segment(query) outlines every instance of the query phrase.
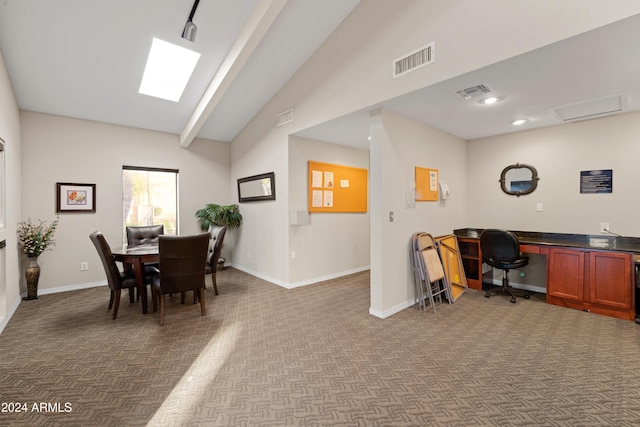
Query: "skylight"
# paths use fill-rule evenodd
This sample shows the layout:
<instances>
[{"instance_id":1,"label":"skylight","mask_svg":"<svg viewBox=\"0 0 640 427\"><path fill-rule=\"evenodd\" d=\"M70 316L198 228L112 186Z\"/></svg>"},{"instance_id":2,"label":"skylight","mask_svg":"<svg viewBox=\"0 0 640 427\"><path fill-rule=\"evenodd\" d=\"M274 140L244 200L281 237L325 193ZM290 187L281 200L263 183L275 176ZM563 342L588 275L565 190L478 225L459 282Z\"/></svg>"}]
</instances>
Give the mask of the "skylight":
<instances>
[{"instance_id":1,"label":"skylight","mask_svg":"<svg viewBox=\"0 0 640 427\"><path fill-rule=\"evenodd\" d=\"M154 38L152 44L147 61L142 81L139 89L139 93L176 102L178 102L185 88L200 57L200 53Z\"/></svg>"}]
</instances>

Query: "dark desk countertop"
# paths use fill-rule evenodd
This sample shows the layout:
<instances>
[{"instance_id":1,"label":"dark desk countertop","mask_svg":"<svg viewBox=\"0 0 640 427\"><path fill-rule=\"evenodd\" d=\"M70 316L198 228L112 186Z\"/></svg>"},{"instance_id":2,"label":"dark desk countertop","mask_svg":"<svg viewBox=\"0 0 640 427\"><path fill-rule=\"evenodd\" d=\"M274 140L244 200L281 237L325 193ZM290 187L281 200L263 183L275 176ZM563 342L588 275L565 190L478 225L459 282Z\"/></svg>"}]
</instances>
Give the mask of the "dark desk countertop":
<instances>
[{"instance_id":1,"label":"dark desk countertop","mask_svg":"<svg viewBox=\"0 0 640 427\"><path fill-rule=\"evenodd\" d=\"M538 245L570 247L584 249L616 251L621 252L629 252L640 254L640 238L631 237L600 235L569 234L559 233L537 232L509 230L516 234L521 244L533 244ZM454 234L460 238L479 239L483 229L472 228L454 229Z\"/></svg>"}]
</instances>

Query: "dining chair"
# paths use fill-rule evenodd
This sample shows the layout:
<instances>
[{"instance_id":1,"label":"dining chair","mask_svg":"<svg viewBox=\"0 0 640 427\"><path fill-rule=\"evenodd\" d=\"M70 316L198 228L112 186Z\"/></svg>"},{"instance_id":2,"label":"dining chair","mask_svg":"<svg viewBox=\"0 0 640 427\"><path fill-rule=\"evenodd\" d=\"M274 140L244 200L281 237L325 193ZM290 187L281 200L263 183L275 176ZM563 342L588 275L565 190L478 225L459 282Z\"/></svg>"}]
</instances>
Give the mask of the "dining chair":
<instances>
[{"instance_id":1,"label":"dining chair","mask_svg":"<svg viewBox=\"0 0 640 427\"><path fill-rule=\"evenodd\" d=\"M137 289L137 282L133 271L125 271L121 272L118 268L116 262L113 257L111 249L103 234L99 230L90 234L90 239L95 246L105 271L107 279L107 283L111 294L108 309L113 309L112 319L116 319L119 307L122 289L129 289L130 302L134 303L134 290ZM151 283L151 275L145 275L146 283Z\"/></svg>"},{"instance_id":2,"label":"dining chair","mask_svg":"<svg viewBox=\"0 0 640 427\"><path fill-rule=\"evenodd\" d=\"M162 223L157 225L145 226L125 226L127 241L127 245L128 247L143 245L157 245L159 236L164 234L164 226ZM157 262L156 263L145 264L145 274L153 274L158 266ZM132 266L125 266L125 270L130 270Z\"/></svg>"},{"instance_id":3,"label":"dining chair","mask_svg":"<svg viewBox=\"0 0 640 427\"><path fill-rule=\"evenodd\" d=\"M219 294L217 286L216 273L221 257L220 257L224 239L226 232L226 226L211 226L209 229L210 236L206 270L206 274L211 274L212 283L215 295Z\"/></svg>"},{"instance_id":4,"label":"dining chair","mask_svg":"<svg viewBox=\"0 0 640 427\"><path fill-rule=\"evenodd\" d=\"M160 306L160 325L164 325L166 300L165 294L181 293L181 303L184 303L184 292L193 290L198 293L198 298L200 302L201 316L206 314L204 295L205 283L205 273L210 233L202 233L197 235L181 236L169 236L163 235L159 237L159 264L158 273L152 280L153 304L153 311L157 312L158 302Z\"/></svg>"},{"instance_id":5,"label":"dining chair","mask_svg":"<svg viewBox=\"0 0 640 427\"><path fill-rule=\"evenodd\" d=\"M164 234L164 227L163 223L158 225L144 226L126 226L127 246L136 246L144 244L157 244L159 236Z\"/></svg>"}]
</instances>

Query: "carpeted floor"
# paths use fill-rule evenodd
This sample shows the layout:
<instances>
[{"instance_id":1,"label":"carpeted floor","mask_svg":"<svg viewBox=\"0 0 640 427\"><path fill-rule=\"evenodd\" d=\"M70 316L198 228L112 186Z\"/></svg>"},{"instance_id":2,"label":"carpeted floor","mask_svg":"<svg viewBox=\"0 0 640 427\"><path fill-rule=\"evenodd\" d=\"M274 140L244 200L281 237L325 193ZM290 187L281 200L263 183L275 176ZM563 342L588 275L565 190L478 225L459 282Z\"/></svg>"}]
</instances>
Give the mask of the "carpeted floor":
<instances>
[{"instance_id":1,"label":"carpeted floor","mask_svg":"<svg viewBox=\"0 0 640 427\"><path fill-rule=\"evenodd\" d=\"M468 291L454 305L439 305L437 314L410 308L384 320L369 315L369 276L366 272L290 291L230 268L218 273L220 296L214 296L210 286L206 292L208 316L200 317L198 305L180 305L177 295L168 304L164 327L159 327L157 314L141 315L140 306L124 298L117 321L112 321L107 308L109 294L106 287L42 296L37 301L23 301L0 337L0 425L129 426L482 426L628 426L640 424L640 327L633 322L547 305L542 295L512 304L500 295L485 299L482 292Z\"/></svg>"}]
</instances>

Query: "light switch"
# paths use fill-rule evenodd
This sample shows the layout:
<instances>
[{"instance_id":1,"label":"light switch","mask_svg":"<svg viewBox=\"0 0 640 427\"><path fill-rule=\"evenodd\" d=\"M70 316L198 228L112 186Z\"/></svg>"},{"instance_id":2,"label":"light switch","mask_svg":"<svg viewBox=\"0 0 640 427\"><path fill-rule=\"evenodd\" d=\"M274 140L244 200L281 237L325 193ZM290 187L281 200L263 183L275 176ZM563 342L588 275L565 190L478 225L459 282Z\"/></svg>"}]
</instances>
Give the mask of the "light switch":
<instances>
[{"instance_id":1,"label":"light switch","mask_svg":"<svg viewBox=\"0 0 640 427\"><path fill-rule=\"evenodd\" d=\"M536 211L538 212L542 212L543 210L543 204L541 203L537 203L536 206Z\"/></svg>"}]
</instances>

